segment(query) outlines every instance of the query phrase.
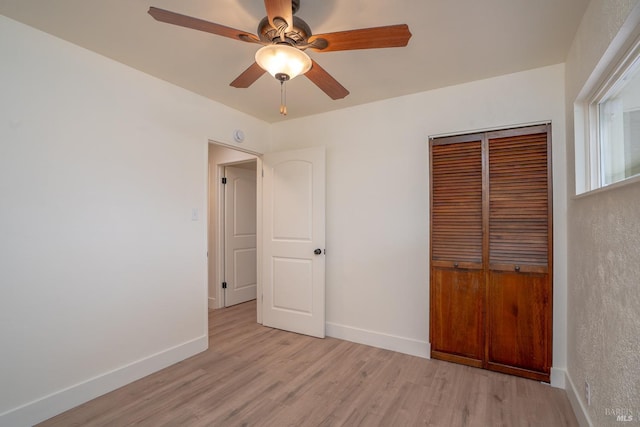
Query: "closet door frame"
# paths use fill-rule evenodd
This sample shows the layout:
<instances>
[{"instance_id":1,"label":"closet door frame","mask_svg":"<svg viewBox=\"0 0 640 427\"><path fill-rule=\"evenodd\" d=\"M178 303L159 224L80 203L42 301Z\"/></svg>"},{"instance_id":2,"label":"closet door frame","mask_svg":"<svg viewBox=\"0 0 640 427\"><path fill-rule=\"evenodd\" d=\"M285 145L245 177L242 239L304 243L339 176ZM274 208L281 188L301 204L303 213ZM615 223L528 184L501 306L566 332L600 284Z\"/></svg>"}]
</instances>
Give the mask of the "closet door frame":
<instances>
[{"instance_id":1,"label":"closet door frame","mask_svg":"<svg viewBox=\"0 0 640 427\"><path fill-rule=\"evenodd\" d=\"M537 124L443 137L430 138L429 154L430 174L430 325L431 358L450 361L549 382L552 362L553 300L553 214L551 132L551 123ZM489 141L494 139L532 134L546 133L547 197L547 267L523 266L522 274L537 273L546 275L548 294L548 309L545 313L543 334L545 338L544 359L544 369L537 371L497 364L490 361L490 328L488 311L490 294L491 267L490 262L490 208ZM434 207L433 146L481 140L482 206L482 246L481 269L483 279L482 306L480 318L482 331L480 337L483 351L480 360L445 351L440 348L441 343L435 342L436 333L441 326L434 324L435 312L443 307L437 307L436 288L442 283L435 283L433 279L445 277L440 271L451 273L457 271L472 270L474 266L460 263L453 267L451 262L435 261L433 248L434 222L433 215Z\"/></svg>"}]
</instances>

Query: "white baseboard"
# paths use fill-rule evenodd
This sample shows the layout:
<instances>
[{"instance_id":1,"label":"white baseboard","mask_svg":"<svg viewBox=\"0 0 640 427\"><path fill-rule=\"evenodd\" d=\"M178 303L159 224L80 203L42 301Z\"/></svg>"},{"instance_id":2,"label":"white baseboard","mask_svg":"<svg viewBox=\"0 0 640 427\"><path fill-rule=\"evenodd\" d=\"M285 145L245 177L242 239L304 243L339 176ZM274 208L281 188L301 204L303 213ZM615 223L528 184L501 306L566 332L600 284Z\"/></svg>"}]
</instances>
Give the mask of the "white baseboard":
<instances>
[{"instance_id":1,"label":"white baseboard","mask_svg":"<svg viewBox=\"0 0 640 427\"><path fill-rule=\"evenodd\" d=\"M550 374L550 386L557 388L566 389L566 370L552 367Z\"/></svg>"},{"instance_id":2,"label":"white baseboard","mask_svg":"<svg viewBox=\"0 0 640 427\"><path fill-rule=\"evenodd\" d=\"M216 309L218 308L216 304L216 300L217 299L209 297L211 298L208 298L208 308L211 309Z\"/></svg>"},{"instance_id":3,"label":"white baseboard","mask_svg":"<svg viewBox=\"0 0 640 427\"><path fill-rule=\"evenodd\" d=\"M155 354L122 367L95 377L8 411L0 415L0 426L8 426L15 427L30 426L43 421L88 401L139 379L201 352L208 348L208 336L203 336Z\"/></svg>"},{"instance_id":4,"label":"white baseboard","mask_svg":"<svg viewBox=\"0 0 640 427\"><path fill-rule=\"evenodd\" d=\"M566 378L567 386L565 389L572 408L579 424L582 427L592 427L593 425L590 419L586 409L583 404L581 399L579 397L580 395L573 382L569 374L566 372Z\"/></svg>"},{"instance_id":5,"label":"white baseboard","mask_svg":"<svg viewBox=\"0 0 640 427\"><path fill-rule=\"evenodd\" d=\"M325 326L326 328L326 335L332 337L361 344L363 344L424 358L430 358L430 343L425 341L421 341L399 336L386 334L368 330L327 322Z\"/></svg>"}]
</instances>

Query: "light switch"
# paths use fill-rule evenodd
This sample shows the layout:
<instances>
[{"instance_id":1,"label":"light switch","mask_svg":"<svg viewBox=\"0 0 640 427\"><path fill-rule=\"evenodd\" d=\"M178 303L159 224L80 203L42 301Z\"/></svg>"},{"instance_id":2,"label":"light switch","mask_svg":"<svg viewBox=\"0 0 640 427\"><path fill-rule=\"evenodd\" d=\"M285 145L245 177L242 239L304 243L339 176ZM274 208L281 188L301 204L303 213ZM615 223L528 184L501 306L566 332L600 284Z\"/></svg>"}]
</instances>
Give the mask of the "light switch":
<instances>
[{"instance_id":1,"label":"light switch","mask_svg":"<svg viewBox=\"0 0 640 427\"><path fill-rule=\"evenodd\" d=\"M192 212L191 217L192 221L198 221L199 217L198 210L197 208L192 208Z\"/></svg>"}]
</instances>

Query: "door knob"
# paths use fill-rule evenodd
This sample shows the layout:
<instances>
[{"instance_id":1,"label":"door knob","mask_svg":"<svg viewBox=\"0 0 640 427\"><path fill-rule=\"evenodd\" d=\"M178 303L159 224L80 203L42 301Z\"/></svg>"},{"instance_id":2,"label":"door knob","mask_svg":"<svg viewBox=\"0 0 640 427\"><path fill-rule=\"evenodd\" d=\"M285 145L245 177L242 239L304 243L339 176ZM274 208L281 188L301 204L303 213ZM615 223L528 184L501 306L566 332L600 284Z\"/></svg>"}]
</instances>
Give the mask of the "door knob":
<instances>
[{"instance_id":1,"label":"door knob","mask_svg":"<svg viewBox=\"0 0 640 427\"><path fill-rule=\"evenodd\" d=\"M314 254L316 255L320 255L322 252L323 251L319 248L318 248L314 250Z\"/></svg>"}]
</instances>

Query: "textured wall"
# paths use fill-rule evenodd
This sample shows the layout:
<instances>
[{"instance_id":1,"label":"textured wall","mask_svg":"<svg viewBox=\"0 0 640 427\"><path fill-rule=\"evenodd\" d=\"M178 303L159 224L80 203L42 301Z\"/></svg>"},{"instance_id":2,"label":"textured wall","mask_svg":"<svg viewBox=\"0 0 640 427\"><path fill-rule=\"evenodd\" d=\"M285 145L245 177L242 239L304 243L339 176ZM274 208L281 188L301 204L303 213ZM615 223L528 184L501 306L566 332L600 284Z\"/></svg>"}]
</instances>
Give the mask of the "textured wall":
<instances>
[{"instance_id":1,"label":"textured wall","mask_svg":"<svg viewBox=\"0 0 640 427\"><path fill-rule=\"evenodd\" d=\"M615 417L610 414L612 408L631 409L634 413L634 418L638 419L640 407L640 182L575 200L571 204L571 217L569 262L570 266L569 315L570 342L569 349L569 371L578 390L582 391L585 380L589 381L592 391L592 404L587 408L591 420L598 426L616 422Z\"/></svg>"},{"instance_id":2,"label":"textured wall","mask_svg":"<svg viewBox=\"0 0 640 427\"><path fill-rule=\"evenodd\" d=\"M618 414L632 416L634 422L639 422L640 412L640 181L619 187L606 189L569 200L568 209L568 354L569 392L578 398L586 416L596 426L621 425L616 419ZM575 194L574 161L575 146L584 142L573 138L574 102L584 88L589 89L602 73L607 61L614 56L616 46L624 45L624 38L637 27L638 0L592 0L578 31L566 63L568 194ZM592 397L590 406L585 402L585 380L590 384Z\"/></svg>"}]
</instances>

